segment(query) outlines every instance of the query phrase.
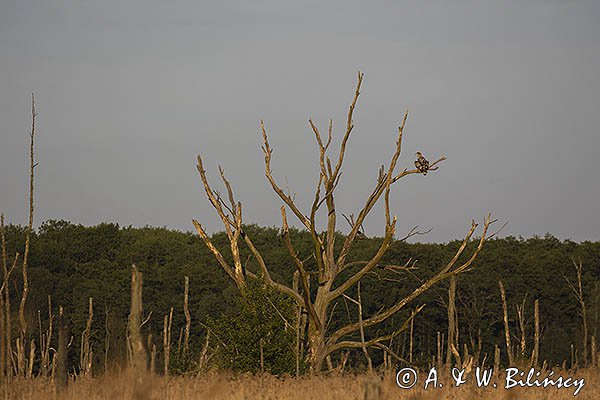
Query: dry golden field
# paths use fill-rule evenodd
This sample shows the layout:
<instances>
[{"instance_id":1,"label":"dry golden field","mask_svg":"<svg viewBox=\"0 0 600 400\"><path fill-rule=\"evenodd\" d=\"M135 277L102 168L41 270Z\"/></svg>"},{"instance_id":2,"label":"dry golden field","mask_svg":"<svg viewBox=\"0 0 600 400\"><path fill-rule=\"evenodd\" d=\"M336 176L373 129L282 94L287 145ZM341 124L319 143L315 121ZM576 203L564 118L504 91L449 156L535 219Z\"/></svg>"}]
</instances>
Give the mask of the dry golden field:
<instances>
[{"instance_id":1,"label":"dry golden field","mask_svg":"<svg viewBox=\"0 0 600 400\"><path fill-rule=\"evenodd\" d=\"M502 377L498 382L498 388L479 389L469 381L457 388L451 387L423 390L422 379L413 389L403 390L396 385L395 375L390 374L380 377L365 375L332 375L326 376L280 379L269 375L259 376L242 375L235 376L222 373L217 373L196 377L149 377L137 382L133 376L128 374L106 378L75 379L65 391L57 391L48 381L41 379L16 381L2 387L3 399L42 400L48 399L107 400L132 399L144 400L157 399L173 400L180 399L250 400L254 399L285 400L315 400L354 399L358 400L411 399L548 399L600 399L599 371L591 370L567 371L559 375L585 379L585 385L577 396L573 396L574 388L518 388L504 389Z\"/></svg>"}]
</instances>

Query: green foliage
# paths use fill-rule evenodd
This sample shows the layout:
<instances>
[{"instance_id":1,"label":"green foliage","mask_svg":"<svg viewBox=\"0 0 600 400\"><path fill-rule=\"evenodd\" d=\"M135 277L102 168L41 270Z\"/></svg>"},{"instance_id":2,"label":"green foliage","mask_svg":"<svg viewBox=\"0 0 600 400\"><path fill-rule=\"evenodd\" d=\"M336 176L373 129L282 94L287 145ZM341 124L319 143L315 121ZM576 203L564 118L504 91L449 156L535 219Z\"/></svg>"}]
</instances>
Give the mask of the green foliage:
<instances>
[{"instance_id":1,"label":"green foliage","mask_svg":"<svg viewBox=\"0 0 600 400\"><path fill-rule=\"evenodd\" d=\"M218 337L217 350L217 359L221 367L233 370L255 373L261 371L261 351L265 371L269 371L274 374L291 373L295 371L296 360L294 349L296 344L295 337L295 304L289 299L260 282L253 282L248 285L247 290L236 299L236 308L234 313L229 315L223 314L218 318L209 320L209 325Z\"/></svg>"},{"instance_id":2,"label":"green foliage","mask_svg":"<svg viewBox=\"0 0 600 400\"><path fill-rule=\"evenodd\" d=\"M219 360L222 364L238 370L260 370L260 343L256 341L263 337L264 368L276 373L295 371L295 333L284 322L267 299L277 306L280 313L294 326L295 310L287 298L251 285L245 299L216 262L202 241L194 234L153 227L133 228L109 224L87 227L63 221L46 221L32 237L30 259L30 293L26 311L32 336L38 339L38 309L44 332L48 325L48 295L52 296L53 313L56 317L61 304L72 325L73 342L71 356L76 368L79 358L80 339L87 317L88 297L94 297L94 316L91 339L95 357L94 366L97 371L103 371L106 329L108 325L109 346L108 357L110 367L124 361L126 352L126 328L129 303L130 265L135 262L144 275L143 300L144 317L153 314L143 328L143 335L152 334L158 351L158 359L162 357L161 336L164 316L173 307L173 330L175 337L185 323L183 308L184 275L190 278L189 308L192 315L190 338L190 354L181 356L171 351L172 370L183 373L193 369L207 333L202 323L213 322L213 329L223 342L211 335L211 344L234 343L227 358L223 347ZM565 242L548 235L526 239L510 237L488 241L473 266L474 270L459 277L457 302L461 342L476 340L480 330L483 346L482 353L493 354L494 344L503 347L504 337L498 280L502 279L506 289L511 327L516 333L516 307L527 293L526 311L528 337L532 337L533 300L539 298L542 333L540 356L552 365L570 357L570 345L581 343L581 324L578 305L564 277L576 283L575 271L570 257L581 258L584 267L583 280L591 334L598 331L600 310L600 242ZM404 275L386 275L383 268L378 268L362 282L363 314L372 315L383 307L389 307L412 290L449 260L460 243L455 241L443 244L393 242L382 263L401 265L409 259L418 260L417 268ZM421 303L428 304L415 320L414 359L427 365L436 350L436 332L446 332L447 326L445 306L447 281L434 288L393 318L366 331L367 338L397 330L413 307ZM244 227L265 259L275 280L291 284L294 265L276 229L250 225ZM306 231L290 229L293 243L308 270L316 271L310 235ZM356 308L340 299L329 324L330 332L349 322L356 322ZM349 256L349 260L364 260L376 253L381 237L359 241ZM9 224L7 228L8 256L24 248L25 228ZM14 271L8 286L15 321L22 284L20 271ZM211 237L226 259L231 260L229 244L224 233L216 233ZM406 355L406 338L403 334L394 339L394 351ZM258 274L258 266L253 258L249 258L247 269ZM361 351L354 351L350 360L361 359ZM373 362L378 363L381 352L372 352ZM247 260L248 250L241 245L242 259ZM339 285L347 275L343 275L334 284ZM19 324L12 324L16 335ZM356 270L348 269L343 274L349 274Z\"/></svg>"}]
</instances>

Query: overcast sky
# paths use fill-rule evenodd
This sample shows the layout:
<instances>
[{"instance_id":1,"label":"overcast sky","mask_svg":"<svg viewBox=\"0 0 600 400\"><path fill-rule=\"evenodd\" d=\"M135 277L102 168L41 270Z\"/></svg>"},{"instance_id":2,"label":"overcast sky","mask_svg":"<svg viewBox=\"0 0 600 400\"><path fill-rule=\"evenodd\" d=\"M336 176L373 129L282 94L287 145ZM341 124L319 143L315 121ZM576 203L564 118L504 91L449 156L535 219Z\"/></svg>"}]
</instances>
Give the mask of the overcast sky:
<instances>
[{"instance_id":1,"label":"overcast sky","mask_svg":"<svg viewBox=\"0 0 600 400\"><path fill-rule=\"evenodd\" d=\"M30 92L35 92L38 111L37 141L36 224L48 219L64 219L87 225L108 221L137 226L152 225L191 231L191 217L200 220L211 231L222 229L203 192L195 166L195 156L201 153L212 182L218 183L217 165L223 166L244 206L245 221L269 226L280 225L279 202L266 181L259 132L259 119L264 119L271 138L274 174L281 184L295 193L299 205L308 211L317 177L317 148L307 122L310 117L325 131L329 117L334 119L334 139L340 139L359 70L366 73L338 196L338 210L347 213L357 212L375 181L379 164L388 162L404 109L410 110L399 168L411 167L417 150L432 160L443 154L449 158L439 171L425 176L410 176L397 183L392 193L392 210L398 217L398 234L416 225L434 230L420 241L446 241L464 236L472 218L480 219L489 211L508 225L502 233L527 237L548 232L562 239L600 240L600 171L596 154L600 147L600 2L591 0L439 1L81 1L0 0L0 208L10 222L26 223L28 133L30 126ZM381 207L366 222L367 233L374 235L384 232Z\"/></svg>"}]
</instances>

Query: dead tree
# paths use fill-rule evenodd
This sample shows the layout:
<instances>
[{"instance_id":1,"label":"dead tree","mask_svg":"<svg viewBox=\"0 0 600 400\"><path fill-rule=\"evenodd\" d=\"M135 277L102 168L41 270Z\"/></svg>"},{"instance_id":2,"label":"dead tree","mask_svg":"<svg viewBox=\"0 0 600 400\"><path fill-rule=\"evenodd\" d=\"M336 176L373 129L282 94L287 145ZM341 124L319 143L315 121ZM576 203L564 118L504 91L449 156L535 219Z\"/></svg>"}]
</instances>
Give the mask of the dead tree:
<instances>
[{"instance_id":1,"label":"dead tree","mask_svg":"<svg viewBox=\"0 0 600 400\"><path fill-rule=\"evenodd\" d=\"M58 388L65 388L68 383L68 358L70 329L67 321L64 315L63 307L61 305L59 308L58 333L58 348L56 356L57 358L56 369L56 373L52 372L55 377L55 383Z\"/></svg>"},{"instance_id":2,"label":"dead tree","mask_svg":"<svg viewBox=\"0 0 600 400\"><path fill-rule=\"evenodd\" d=\"M457 285L456 276L452 276L450 279L450 284L448 292L448 305L447 309L448 315L448 345L446 357L446 364L449 368L451 365L451 360L453 352L451 347L458 348L458 332L457 323L456 300L456 295Z\"/></svg>"},{"instance_id":3,"label":"dead tree","mask_svg":"<svg viewBox=\"0 0 600 400\"><path fill-rule=\"evenodd\" d=\"M518 331L520 340L519 341L519 358L523 361L526 357L526 329L527 323L525 315L525 307L527 295L525 295L521 304L522 305L516 305L516 310L518 325Z\"/></svg>"},{"instance_id":4,"label":"dead tree","mask_svg":"<svg viewBox=\"0 0 600 400\"><path fill-rule=\"evenodd\" d=\"M191 322L191 315L189 311L188 299L189 287L189 277L185 275L184 290L184 301L183 305L186 322L185 327L185 332L183 348L185 353L187 354L189 347L189 341Z\"/></svg>"},{"instance_id":5,"label":"dead tree","mask_svg":"<svg viewBox=\"0 0 600 400\"><path fill-rule=\"evenodd\" d=\"M235 200L233 190L222 169L218 168L227 194L225 199L210 185L200 155L197 166L207 197L224 225L232 257L231 263L226 259L197 220L192 221L197 231L220 265L242 292L246 290L246 279L259 277L272 287L293 299L308 315L307 342L307 360L313 372L320 371L327 356L335 352L350 348L374 347L391 352L384 343L409 326L410 319L396 331L385 335L378 335L362 343L351 338L362 328L367 329L379 324L399 312L438 282L469 270L487 238L494 235L487 232L492 220L489 214L484 220L483 231L470 255L463 257L478 225L473 221L470 229L456 253L448 263L439 267L435 274L421 283L418 288L389 308L381 310L359 322L350 323L332 332L328 331L327 323L333 304L367 275L379 266L386 252L395 239L397 217L391 215L390 198L392 185L406 176L420 174L420 170L406 168L398 172L397 167L407 115L406 112L398 131L393 154L387 166L381 166L373 189L356 215L349 233L345 237L339 251L335 250L336 233L338 217L335 201L335 195L340 179L348 142L354 127L353 116L364 75L359 72L357 85L349 110L339 152L333 161L328 154L332 138L332 122L330 121L326 140L311 119L309 123L318 145L320 170L312 204L308 213L302 212L291 195L285 193L272 174L271 162L273 153L264 124L261 120L265 174L270 185L281 201L282 236L300 280L299 290L273 279L266 263L250 236L244 231L241 202ZM377 251L368 260L348 260L349 254L357 240L363 224L375 206L382 198L385 211L385 233ZM317 271L307 270L305 263L294 247L290 236L287 215L288 209L312 237L312 254L307 254L316 260ZM245 268L240 255L240 246L243 241L258 266L258 271L251 271ZM323 206L326 210L326 229L322 234L317 231L319 211ZM442 157L431 163L429 171L437 170L446 157ZM415 227L399 241L404 240L420 232ZM311 292L310 287L311 280L316 280L317 288ZM353 271L348 278L347 271Z\"/></svg>"},{"instance_id":6,"label":"dead tree","mask_svg":"<svg viewBox=\"0 0 600 400\"><path fill-rule=\"evenodd\" d=\"M26 233L25 251L23 256L22 271L23 286L21 299L19 307L19 318L21 333L21 341L24 346L24 343L27 331L27 321L25 315L25 309L29 291L28 268L28 264L30 245L30 239L33 227L34 207L34 170L37 164L35 163L34 156L35 123L37 114L35 108L35 101L33 93L32 95L32 126L30 134L30 145L29 154L30 158L29 173L29 216L28 227Z\"/></svg>"},{"instance_id":7,"label":"dead tree","mask_svg":"<svg viewBox=\"0 0 600 400\"><path fill-rule=\"evenodd\" d=\"M108 371L108 360L110 348L110 340L111 334L109 327L109 316L110 310L107 304L105 302L105 315L104 326L105 330L104 351L104 374L107 375Z\"/></svg>"},{"instance_id":8,"label":"dead tree","mask_svg":"<svg viewBox=\"0 0 600 400\"><path fill-rule=\"evenodd\" d=\"M4 216L2 215L1 229L2 233L2 244L3 288L0 292L4 297L0 303L3 307L0 323L3 329L0 356L2 363L2 370L10 377L13 371L13 366L16 365L19 374L23 375L27 375L24 359L27 336L27 320L25 314L25 310L29 291L28 268L28 264L30 244L30 240L33 229L34 203L34 170L37 165L34 158L34 144L36 120L35 100L32 92L31 102L32 124L30 134L29 159L30 159L29 172L29 194L28 198L29 212L28 228L26 232L26 237L24 253L22 264L22 280L23 282L22 293L18 311L19 327L20 327L18 340L16 344L18 359L16 363L12 360L13 353L12 350L12 328L10 307L9 284L10 271L7 270L7 257L5 235ZM17 263L18 254L17 254L13 266L13 270ZM30 354L35 351L35 347L30 347Z\"/></svg>"},{"instance_id":9,"label":"dead tree","mask_svg":"<svg viewBox=\"0 0 600 400\"><path fill-rule=\"evenodd\" d=\"M129 340L131 348L131 360L133 369L140 374L146 373L146 353L144 347L141 333L142 317L142 287L143 283L142 278L142 274L135 265L132 265L131 288L131 304L128 325L129 333Z\"/></svg>"},{"instance_id":10,"label":"dead tree","mask_svg":"<svg viewBox=\"0 0 600 400\"><path fill-rule=\"evenodd\" d=\"M12 375L12 368L14 364L18 374L24 376L31 375L35 345L33 339L30 344L28 361L25 360L26 354L26 344L29 338L25 310L29 291L28 264L31 236L33 229L34 203L34 170L37 165L34 158L34 145L36 116L34 95L32 94L31 102L32 124L30 135L29 157L30 161L29 170L29 194L28 198L29 212L28 227L26 231L25 247L22 264L22 292L18 310L19 328L19 336L16 342L17 361L13 363L12 358L12 326L11 321L9 287L8 289L10 273L17 263L18 252L12 269L7 272L7 257L5 236L4 215L1 219L3 280L0 295L5 295L1 302L3 315L0 321L3 329L2 340L2 350L0 354L3 363L2 370L6 369L8 376Z\"/></svg>"},{"instance_id":11,"label":"dead tree","mask_svg":"<svg viewBox=\"0 0 600 400\"><path fill-rule=\"evenodd\" d=\"M169 314L164 316L163 333L163 360L164 366L163 371L165 376L168 376L169 372L170 359L171 341L171 334L173 311L172 306Z\"/></svg>"},{"instance_id":12,"label":"dead tree","mask_svg":"<svg viewBox=\"0 0 600 400\"><path fill-rule=\"evenodd\" d=\"M502 281L498 281L501 295L503 310L503 318L505 333L506 350L507 352L508 365L511 366L513 365L513 354L511 342L511 338L509 325L508 316L507 304L505 290Z\"/></svg>"},{"instance_id":13,"label":"dead tree","mask_svg":"<svg viewBox=\"0 0 600 400\"><path fill-rule=\"evenodd\" d=\"M87 376L91 373L93 357L93 351L92 347L90 343L90 337L92 332L93 312L93 299L92 297L89 298L88 313L88 318L86 322L86 326L82 334L81 346L80 353L80 370L83 376Z\"/></svg>"},{"instance_id":14,"label":"dead tree","mask_svg":"<svg viewBox=\"0 0 600 400\"><path fill-rule=\"evenodd\" d=\"M52 308L51 295L48 295L48 329L46 333L41 336L40 344L41 344L40 374L40 375L46 377L50 370L50 356L51 342L53 335L53 321L54 317L52 312ZM41 320L40 322L40 333L41 331Z\"/></svg>"},{"instance_id":15,"label":"dead tree","mask_svg":"<svg viewBox=\"0 0 600 400\"><path fill-rule=\"evenodd\" d=\"M5 323L6 332L5 333L6 355L6 375L9 379L13 376L14 368L18 368L17 362L13 358L12 345L11 341L12 335L12 328L10 308L9 284L10 276L17 266L20 254L16 252L14 260L10 269L7 269L6 264L6 253L3 218L2 220L2 228L1 226L3 243L3 263L4 277L0 293L4 292L5 298L5 306L4 311L6 312ZM16 344L18 354L24 350L20 345L22 343L19 337ZM22 369L18 369L17 372L21 373ZM22 364L24 363L20 358Z\"/></svg>"},{"instance_id":16,"label":"dead tree","mask_svg":"<svg viewBox=\"0 0 600 400\"><path fill-rule=\"evenodd\" d=\"M587 368L588 352L588 342L589 338L587 320L587 308L583 294L582 275L583 266L580 257L577 264L573 258L572 262L576 270L577 282L577 287L574 286L568 278L564 278L568 284L580 306L580 313L582 320L582 324L583 366Z\"/></svg>"},{"instance_id":17,"label":"dead tree","mask_svg":"<svg viewBox=\"0 0 600 400\"><path fill-rule=\"evenodd\" d=\"M0 291L0 295L3 299L1 312L3 317L2 320L3 324L2 341L1 345L3 355L2 360L2 368L9 378L12 374L12 330L10 304L9 287L9 283L10 275L18 260L18 254L17 252L13 266L9 271L8 266L8 262L4 218L4 214L0 214L0 230L2 253L2 266L3 270L2 289Z\"/></svg>"}]
</instances>

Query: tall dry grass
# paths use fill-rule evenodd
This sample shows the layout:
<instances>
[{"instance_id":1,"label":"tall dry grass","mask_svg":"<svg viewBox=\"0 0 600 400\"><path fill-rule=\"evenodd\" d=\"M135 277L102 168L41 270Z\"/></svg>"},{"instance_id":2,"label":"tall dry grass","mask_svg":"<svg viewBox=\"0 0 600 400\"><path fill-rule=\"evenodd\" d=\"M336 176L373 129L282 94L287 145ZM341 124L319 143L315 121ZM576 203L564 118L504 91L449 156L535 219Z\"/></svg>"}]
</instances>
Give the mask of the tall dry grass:
<instances>
[{"instance_id":1,"label":"tall dry grass","mask_svg":"<svg viewBox=\"0 0 600 400\"><path fill-rule=\"evenodd\" d=\"M196 377L174 377L150 376L137 381L134 374L125 373L118 376L95 378L81 378L71 381L67 389L59 391L46 379L20 380L2 386L3 399L36 400L57 399L72 400L115 400L124 399L147 400L153 399L178 400L198 399L223 400L315 400L354 399L358 400L419 399L427 400L448 399L531 399L535 400L548 399L600 399L600 375L596 369L563 372L561 376L571 376L585 379L585 385L577 397L573 397L573 389L542 388L524 388L504 389L499 381L498 388L478 388L469 382L457 388L445 385L442 389L433 389L423 390L422 379L415 388L408 390L401 389L396 385L394 373L390 373L382 377L369 375L338 375L281 379L270 375L257 376L214 373Z\"/></svg>"}]
</instances>

